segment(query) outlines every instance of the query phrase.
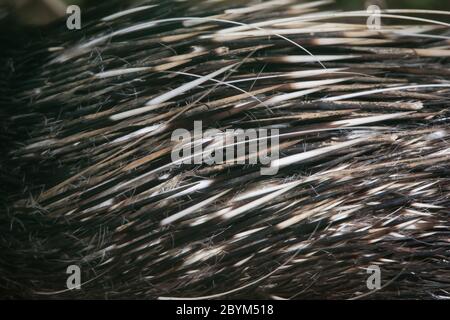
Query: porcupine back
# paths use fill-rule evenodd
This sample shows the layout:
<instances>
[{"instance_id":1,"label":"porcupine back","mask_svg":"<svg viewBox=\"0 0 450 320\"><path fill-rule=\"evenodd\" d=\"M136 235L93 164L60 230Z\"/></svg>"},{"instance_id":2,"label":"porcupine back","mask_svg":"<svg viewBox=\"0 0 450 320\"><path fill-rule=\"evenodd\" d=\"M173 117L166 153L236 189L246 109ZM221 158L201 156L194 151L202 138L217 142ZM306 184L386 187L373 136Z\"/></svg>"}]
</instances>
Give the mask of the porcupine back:
<instances>
[{"instance_id":1,"label":"porcupine back","mask_svg":"<svg viewBox=\"0 0 450 320\"><path fill-rule=\"evenodd\" d=\"M293 0L277 1L144 1L137 5L115 2L83 14L81 31L68 31L63 20L5 53L10 65L6 83L2 83L2 127L8 147L2 157L2 169L15 186L7 194L1 214L0 292L3 297L52 298L153 298L177 297L242 298L448 298L450 289L449 246L449 111L450 83L448 25L427 20L382 17L383 30L369 30L364 14L337 13L327 0L308 4ZM275 175L261 175L261 165L217 164L178 165L171 162L172 132L179 127L191 130L195 120L203 120L203 128L278 128L280 133L280 157L284 165ZM76 265L82 269L82 290L66 290L67 266ZM370 292L366 286L368 266L379 265L382 277L382 289ZM410 12L401 15L446 21L448 15Z\"/></svg>"}]
</instances>

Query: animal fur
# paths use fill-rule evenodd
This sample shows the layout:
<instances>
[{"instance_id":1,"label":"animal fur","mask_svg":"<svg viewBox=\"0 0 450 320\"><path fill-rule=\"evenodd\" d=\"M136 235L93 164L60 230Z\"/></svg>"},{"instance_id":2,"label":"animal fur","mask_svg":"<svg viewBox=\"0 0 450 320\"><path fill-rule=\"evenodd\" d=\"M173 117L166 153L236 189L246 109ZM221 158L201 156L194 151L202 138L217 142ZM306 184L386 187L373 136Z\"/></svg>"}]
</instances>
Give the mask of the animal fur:
<instances>
[{"instance_id":1,"label":"animal fur","mask_svg":"<svg viewBox=\"0 0 450 320\"><path fill-rule=\"evenodd\" d=\"M340 12L328 0L303 3L295 0L267 1L168 0L131 2L111 1L83 14L82 31L67 31L64 20L20 41L4 34L10 48L3 53L1 93L3 205L0 212L0 295L5 298L107 298L170 299L174 298L375 299L450 299L450 127L450 58L448 12L394 10L382 11L382 30L369 30L366 11ZM173 165L171 133L178 128L192 129L193 121L202 119L204 128L276 128L280 130L280 160L284 164L275 176L260 175L260 165ZM66 289L67 269L72 264L82 268L82 290ZM380 266L382 287L378 290L367 289L368 266Z\"/></svg>"}]
</instances>

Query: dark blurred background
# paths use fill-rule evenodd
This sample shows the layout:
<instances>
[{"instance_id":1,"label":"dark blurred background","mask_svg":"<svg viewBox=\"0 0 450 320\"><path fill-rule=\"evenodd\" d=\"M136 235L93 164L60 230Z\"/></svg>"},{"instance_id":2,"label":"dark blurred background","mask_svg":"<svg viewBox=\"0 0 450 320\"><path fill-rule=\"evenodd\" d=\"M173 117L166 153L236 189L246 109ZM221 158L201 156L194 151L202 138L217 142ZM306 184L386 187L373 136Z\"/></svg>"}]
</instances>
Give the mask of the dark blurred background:
<instances>
[{"instance_id":1,"label":"dark blurred background","mask_svg":"<svg viewBox=\"0 0 450 320\"><path fill-rule=\"evenodd\" d=\"M379 1L353 0L335 0L339 7L339 8L352 9L365 9L368 2L379 3L384 3L386 8L418 8L425 9L446 10L450 9L450 0L383 0ZM84 2L89 2L89 0L64 0L64 2L72 4L80 4Z\"/></svg>"},{"instance_id":2,"label":"dark blurred background","mask_svg":"<svg viewBox=\"0 0 450 320\"><path fill-rule=\"evenodd\" d=\"M450 0L389 0L375 1L353 0L335 0L339 8L346 9L354 9L359 10L367 8L367 3L371 2L375 4L381 3L380 7L388 8L393 9L423 9L446 10L450 10Z\"/></svg>"},{"instance_id":3,"label":"dark blurred background","mask_svg":"<svg viewBox=\"0 0 450 320\"><path fill-rule=\"evenodd\" d=\"M54 20L59 17L64 16L67 5L75 4L84 7L88 7L95 2L97 5L99 0L0 0L0 15L1 9L6 7L8 12L14 12L16 17L25 24L30 25L44 25ZM371 4L375 4L384 9L390 8L391 9L423 9L446 10L450 10L450 0L335 0L338 8L342 10L365 10ZM442 16L440 20L446 20Z\"/></svg>"}]
</instances>

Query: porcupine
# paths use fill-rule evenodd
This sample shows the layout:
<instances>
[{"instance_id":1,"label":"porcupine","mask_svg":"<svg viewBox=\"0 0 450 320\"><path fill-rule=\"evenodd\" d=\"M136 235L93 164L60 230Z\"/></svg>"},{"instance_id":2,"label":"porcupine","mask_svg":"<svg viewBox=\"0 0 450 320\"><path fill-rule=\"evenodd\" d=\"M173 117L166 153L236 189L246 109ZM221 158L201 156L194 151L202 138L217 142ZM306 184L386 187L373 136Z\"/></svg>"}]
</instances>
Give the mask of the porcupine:
<instances>
[{"instance_id":1,"label":"porcupine","mask_svg":"<svg viewBox=\"0 0 450 320\"><path fill-rule=\"evenodd\" d=\"M15 30L3 35L3 43L10 43L2 58L2 138L7 142L2 157L2 186L0 278L1 297L10 298L247 298L305 299L402 298L446 299L450 298L449 178L449 25L444 22L450 13L407 10L382 11L382 30L371 30L366 24L366 11L341 12L334 9L330 1L302 2L294 0L266 1L191 1L111 2L82 13L82 30L68 31L63 20L27 37ZM280 158L286 162L275 175L260 175L260 164L175 165L171 162L172 132L179 127L191 130L194 120L202 120L204 128L278 128L280 133ZM67 267L76 264L82 272L82 290L66 289ZM380 266L382 287L373 291L367 288L368 266ZM165 100L159 98L169 92L178 92Z\"/></svg>"}]
</instances>

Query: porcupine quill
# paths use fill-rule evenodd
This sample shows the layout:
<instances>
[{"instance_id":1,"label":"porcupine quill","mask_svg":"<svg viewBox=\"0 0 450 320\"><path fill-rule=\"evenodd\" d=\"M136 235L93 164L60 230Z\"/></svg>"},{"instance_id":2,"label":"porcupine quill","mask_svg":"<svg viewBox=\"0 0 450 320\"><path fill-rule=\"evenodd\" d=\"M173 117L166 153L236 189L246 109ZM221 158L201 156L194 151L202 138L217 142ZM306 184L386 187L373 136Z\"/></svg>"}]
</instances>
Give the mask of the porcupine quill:
<instances>
[{"instance_id":1,"label":"porcupine quill","mask_svg":"<svg viewBox=\"0 0 450 320\"><path fill-rule=\"evenodd\" d=\"M366 11L337 12L330 1L190 1L108 2L83 14L83 30L68 32L63 21L15 42L10 34L3 35L1 95L2 183L2 206L0 214L0 296L8 298L136 298L153 299L196 298L353 299L357 298L450 299L450 252L449 115L450 81L449 12L418 10L382 10L382 30L369 30ZM260 175L260 164L175 165L171 162L172 132L179 127L191 130L194 121L202 120L204 128L279 128L280 168L276 175ZM76 264L82 271L82 290L66 290L67 266ZM366 286L368 266L380 266L383 287L370 292Z\"/></svg>"}]
</instances>

